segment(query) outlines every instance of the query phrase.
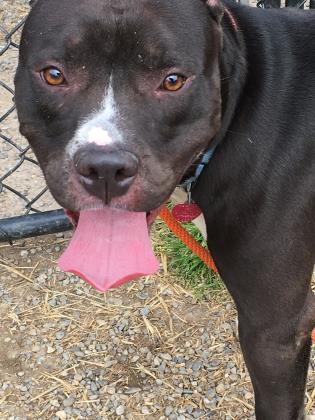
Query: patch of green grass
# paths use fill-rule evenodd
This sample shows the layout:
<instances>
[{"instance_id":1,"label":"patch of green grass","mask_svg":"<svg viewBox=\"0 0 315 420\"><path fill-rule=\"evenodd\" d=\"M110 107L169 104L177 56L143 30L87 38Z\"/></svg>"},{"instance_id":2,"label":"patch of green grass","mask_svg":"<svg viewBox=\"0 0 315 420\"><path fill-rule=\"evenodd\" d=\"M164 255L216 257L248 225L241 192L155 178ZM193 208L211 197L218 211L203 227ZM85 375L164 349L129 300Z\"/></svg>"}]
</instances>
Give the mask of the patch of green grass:
<instances>
[{"instance_id":1,"label":"patch of green grass","mask_svg":"<svg viewBox=\"0 0 315 420\"><path fill-rule=\"evenodd\" d=\"M197 299L204 299L209 293L209 291L222 290L223 284L218 274L209 269L192 251L177 238L161 220L157 220L155 228L155 248L156 252L167 256L168 269L170 273L175 275L184 286L192 290ZM193 223L189 223L184 226L193 237L204 246L206 246L206 242L197 227Z\"/></svg>"}]
</instances>

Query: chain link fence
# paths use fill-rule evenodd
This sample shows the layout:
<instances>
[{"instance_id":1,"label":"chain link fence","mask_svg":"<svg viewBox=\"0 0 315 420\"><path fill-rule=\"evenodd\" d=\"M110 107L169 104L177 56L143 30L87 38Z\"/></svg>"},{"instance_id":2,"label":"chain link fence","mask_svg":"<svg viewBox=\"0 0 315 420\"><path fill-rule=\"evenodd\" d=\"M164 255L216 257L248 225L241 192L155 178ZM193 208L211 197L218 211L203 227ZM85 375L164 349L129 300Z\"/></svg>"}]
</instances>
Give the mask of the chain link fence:
<instances>
[{"instance_id":1,"label":"chain link fence","mask_svg":"<svg viewBox=\"0 0 315 420\"><path fill-rule=\"evenodd\" d=\"M15 239L65 231L71 228L67 218L62 210L52 211L59 208L48 191L40 169L31 150L26 141L18 132L18 122L14 102L13 79L18 60L18 50L21 31L30 7L27 0L14 0L14 7L9 0L1 0L0 11L0 241L6 241L10 242Z\"/></svg>"},{"instance_id":2,"label":"chain link fence","mask_svg":"<svg viewBox=\"0 0 315 420\"><path fill-rule=\"evenodd\" d=\"M18 49L21 30L25 21L29 6L27 0L15 0L15 6L10 5L9 0L2 0L3 4L0 8L0 241L6 241L43 234L63 231L72 228L62 210L52 211L58 207L48 192L39 167L26 141L18 132L18 123L14 103L13 79L18 57ZM280 0L259 0L256 6L264 8L286 6L315 8L315 0L286 0L280 4ZM244 4L250 0L238 0ZM7 11L5 7L6 3L11 12Z\"/></svg>"},{"instance_id":3,"label":"chain link fence","mask_svg":"<svg viewBox=\"0 0 315 420\"><path fill-rule=\"evenodd\" d=\"M4 134L6 130L5 123L12 116L15 111L14 100L14 90L5 82L0 80L0 88L5 91L0 93L2 97L10 97L9 101L8 109L2 110L2 116L0 113L0 138L5 145L11 147L17 155L17 160L5 173L0 175L0 193L7 191L15 195L25 203L25 208L24 213L27 214L33 211L39 211L33 206L46 191L47 187L43 188L37 195L30 200L26 194L10 185L9 179L21 166L26 161L34 165L38 165L34 158L28 156L28 152L30 152L30 147L22 145L15 139L9 135ZM18 49L18 44L14 39L15 35L18 34L24 23L26 18L24 18L8 33L4 28L0 27L0 30L4 36L4 40L0 49L0 57L4 55L10 48Z\"/></svg>"}]
</instances>

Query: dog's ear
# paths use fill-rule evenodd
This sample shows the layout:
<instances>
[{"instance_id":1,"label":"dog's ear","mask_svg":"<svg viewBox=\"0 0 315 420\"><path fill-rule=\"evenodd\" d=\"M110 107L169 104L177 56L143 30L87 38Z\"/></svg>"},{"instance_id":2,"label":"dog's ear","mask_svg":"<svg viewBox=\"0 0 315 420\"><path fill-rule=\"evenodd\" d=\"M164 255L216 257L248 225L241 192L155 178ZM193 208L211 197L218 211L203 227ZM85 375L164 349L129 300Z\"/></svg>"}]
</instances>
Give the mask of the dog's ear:
<instances>
[{"instance_id":1,"label":"dog's ear","mask_svg":"<svg viewBox=\"0 0 315 420\"><path fill-rule=\"evenodd\" d=\"M202 0L203 2L208 8L211 15L215 20L219 25L224 14L224 7L220 0Z\"/></svg>"}]
</instances>

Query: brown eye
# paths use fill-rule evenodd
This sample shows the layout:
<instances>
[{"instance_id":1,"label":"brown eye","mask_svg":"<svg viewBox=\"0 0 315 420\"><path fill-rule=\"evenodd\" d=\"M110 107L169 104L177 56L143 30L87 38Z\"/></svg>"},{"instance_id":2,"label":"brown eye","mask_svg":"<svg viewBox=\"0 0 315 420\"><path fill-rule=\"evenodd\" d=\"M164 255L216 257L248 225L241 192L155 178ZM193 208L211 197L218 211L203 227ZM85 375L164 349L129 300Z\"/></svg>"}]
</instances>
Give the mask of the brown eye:
<instances>
[{"instance_id":1,"label":"brown eye","mask_svg":"<svg viewBox=\"0 0 315 420\"><path fill-rule=\"evenodd\" d=\"M167 76L163 82L163 89L169 91L174 92L180 90L184 85L186 81L186 79L184 76L176 74L172 74L172 75Z\"/></svg>"},{"instance_id":2,"label":"brown eye","mask_svg":"<svg viewBox=\"0 0 315 420\"><path fill-rule=\"evenodd\" d=\"M43 77L47 84L51 85L56 86L62 85L65 81L65 78L62 72L57 68L53 67L49 67L49 68L44 69L42 73Z\"/></svg>"}]
</instances>

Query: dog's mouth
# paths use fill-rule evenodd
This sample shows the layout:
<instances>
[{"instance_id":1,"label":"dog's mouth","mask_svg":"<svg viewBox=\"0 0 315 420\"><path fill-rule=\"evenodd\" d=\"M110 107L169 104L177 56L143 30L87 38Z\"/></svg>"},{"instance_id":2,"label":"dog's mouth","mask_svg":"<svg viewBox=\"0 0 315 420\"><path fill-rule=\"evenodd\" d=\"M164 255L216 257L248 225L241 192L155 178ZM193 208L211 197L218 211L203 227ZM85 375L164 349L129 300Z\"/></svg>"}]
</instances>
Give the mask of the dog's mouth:
<instances>
[{"instance_id":1,"label":"dog's mouth","mask_svg":"<svg viewBox=\"0 0 315 420\"><path fill-rule=\"evenodd\" d=\"M113 208L107 206L101 209L77 212L66 210L67 215L75 227L74 235L67 249L58 261L61 269L78 275L102 292L144 275L152 274L158 270L159 264L153 253L149 235L149 229L159 212L159 208L148 212L135 212Z\"/></svg>"},{"instance_id":2,"label":"dog's mouth","mask_svg":"<svg viewBox=\"0 0 315 420\"><path fill-rule=\"evenodd\" d=\"M162 206L161 206L156 209L146 212L146 217L148 228L149 229L150 229L158 215ZM78 225L79 220L80 216L80 212L78 211L74 211L66 209L65 208L65 212L75 229Z\"/></svg>"}]
</instances>

